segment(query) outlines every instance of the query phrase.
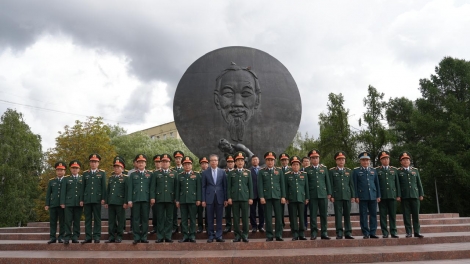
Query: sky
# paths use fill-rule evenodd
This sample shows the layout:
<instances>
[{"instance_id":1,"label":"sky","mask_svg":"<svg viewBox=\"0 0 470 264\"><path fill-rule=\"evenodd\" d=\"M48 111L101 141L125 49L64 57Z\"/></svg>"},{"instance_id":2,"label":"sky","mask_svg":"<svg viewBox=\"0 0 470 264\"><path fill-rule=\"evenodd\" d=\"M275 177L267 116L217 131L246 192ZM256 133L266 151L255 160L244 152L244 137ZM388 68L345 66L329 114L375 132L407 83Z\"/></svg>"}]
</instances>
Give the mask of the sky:
<instances>
[{"instance_id":1,"label":"sky","mask_svg":"<svg viewBox=\"0 0 470 264\"><path fill-rule=\"evenodd\" d=\"M85 121L87 116L102 116L106 123L122 126L129 133L173 121L173 97L180 78L193 62L210 51L227 46L247 46L267 52L286 66L297 83L302 100L302 115L299 132L319 137L318 115L326 112L329 93L343 94L346 108L350 111L349 121L353 129L360 129L358 122L364 111L363 102L369 84L384 93L386 99L403 96L413 100L420 97L419 80L430 76L440 61L446 56L470 60L470 3L466 1L384 1L275 1L271 0L251 1L177 1L120 1L100 0L38 1L2 0L0 11L0 115L8 108L19 110L34 133L41 135L43 150L54 147L56 138L66 125L73 125L76 120Z\"/></svg>"}]
</instances>

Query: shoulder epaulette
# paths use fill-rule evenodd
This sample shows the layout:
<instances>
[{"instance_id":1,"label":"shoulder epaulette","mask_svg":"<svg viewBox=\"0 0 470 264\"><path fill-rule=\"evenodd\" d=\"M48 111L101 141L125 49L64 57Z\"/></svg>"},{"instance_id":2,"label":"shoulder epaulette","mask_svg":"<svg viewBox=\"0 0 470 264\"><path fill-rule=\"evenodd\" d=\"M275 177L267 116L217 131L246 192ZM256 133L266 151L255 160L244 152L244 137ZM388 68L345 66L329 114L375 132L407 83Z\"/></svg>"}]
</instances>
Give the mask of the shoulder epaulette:
<instances>
[{"instance_id":1,"label":"shoulder epaulette","mask_svg":"<svg viewBox=\"0 0 470 264\"><path fill-rule=\"evenodd\" d=\"M399 168L397 169L399 170L403 170L403 168L401 167Z\"/></svg>"},{"instance_id":2,"label":"shoulder epaulette","mask_svg":"<svg viewBox=\"0 0 470 264\"><path fill-rule=\"evenodd\" d=\"M356 167L353 169L357 169L361 167Z\"/></svg>"},{"instance_id":3,"label":"shoulder epaulette","mask_svg":"<svg viewBox=\"0 0 470 264\"><path fill-rule=\"evenodd\" d=\"M54 178L50 178L49 181L56 179Z\"/></svg>"},{"instance_id":4,"label":"shoulder epaulette","mask_svg":"<svg viewBox=\"0 0 470 264\"><path fill-rule=\"evenodd\" d=\"M333 167L328 170L333 170L337 167Z\"/></svg>"},{"instance_id":5,"label":"shoulder epaulette","mask_svg":"<svg viewBox=\"0 0 470 264\"><path fill-rule=\"evenodd\" d=\"M397 169L397 167L391 166L390 167L390 168L394 168Z\"/></svg>"},{"instance_id":6,"label":"shoulder epaulette","mask_svg":"<svg viewBox=\"0 0 470 264\"><path fill-rule=\"evenodd\" d=\"M292 171L288 171L284 174L292 174Z\"/></svg>"},{"instance_id":7,"label":"shoulder epaulette","mask_svg":"<svg viewBox=\"0 0 470 264\"><path fill-rule=\"evenodd\" d=\"M105 170L101 169L97 169L100 171L105 172Z\"/></svg>"},{"instance_id":8,"label":"shoulder epaulette","mask_svg":"<svg viewBox=\"0 0 470 264\"><path fill-rule=\"evenodd\" d=\"M277 169L281 169L282 171L282 167L276 167ZM266 166L266 168L267 168L267 167Z\"/></svg>"},{"instance_id":9,"label":"shoulder epaulette","mask_svg":"<svg viewBox=\"0 0 470 264\"><path fill-rule=\"evenodd\" d=\"M349 168L345 167L344 170L352 170Z\"/></svg>"},{"instance_id":10,"label":"shoulder epaulette","mask_svg":"<svg viewBox=\"0 0 470 264\"><path fill-rule=\"evenodd\" d=\"M414 167L410 167L410 169L417 169L418 171L418 168Z\"/></svg>"},{"instance_id":11,"label":"shoulder epaulette","mask_svg":"<svg viewBox=\"0 0 470 264\"><path fill-rule=\"evenodd\" d=\"M250 170L245 168L244 171L250 171Z\"/></svg>"},{"instance_id":12,"label":"shoulder epaulette","mask_svg":"<svg viewBox=\"0 0 470 264\"><path fill-rule=\"evenodd\" d=\"M70 177L72 175L65 175L67 176L63 176L66 177Z\"/></svg>"}]
</instances>

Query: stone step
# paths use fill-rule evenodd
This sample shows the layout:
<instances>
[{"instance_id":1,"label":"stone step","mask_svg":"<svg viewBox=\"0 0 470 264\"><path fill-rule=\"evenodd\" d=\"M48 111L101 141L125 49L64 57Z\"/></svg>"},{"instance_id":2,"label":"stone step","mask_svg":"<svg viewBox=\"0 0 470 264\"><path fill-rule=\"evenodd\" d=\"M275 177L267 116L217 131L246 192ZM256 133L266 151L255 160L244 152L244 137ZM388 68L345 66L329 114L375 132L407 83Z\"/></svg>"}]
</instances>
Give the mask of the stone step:
<instances>
[{"instance_id":1,"label":"stone step","mask_svg":"<svg viewBox=\"0 0 470 264\"><path fill-rule=\"evenodd\" d=\"M316 262L323 263L344 263L416 261L431 260L470 259L470 243L448 243L446 244L432 244L385 246L359 247L298 248L261 250L203 250L195 251L191 250L171 251L102 251L75 251L71 253L67 251L0 251L0 263L65 263L69 264L96 263L124 263L129 264L147 262L170 263L241 263L245 264L254 263L312 263ZM136 248L150 246L147 244L137 244Z\"/></svg>"},{"instance_id":2,"label":"stone step","mask_svg":"<svg viewBox=\"0 0 470 264\"><path fill-rule=\"evenodd\" d=\"M0 233L26 233L45 232L49 231L49 222L35 222L35 225L26 227L14 227L0 228ZM438 225L455 224L459 224L470 223L470 218L458 217L460 218L436 218L420 219L420 225ZM108 232L108 222L103 220L102 225L102 232ZM335 224L334 220L328 222L328 228L335 228ZM357 221L351 221L353 227L360 227L360 222L356 220ZM397 220L397 226L404 226L403 220ZM84 232L84 222L81 222L81 231ZM129 230L130 226L129 220L127 221L126 229ZM289 227L289 221L287 221L285 226ZM377 220L378 226L380 226L380 222L381 221ZM320 220L317 218L318 224L320 224ZM153 225L149 222L151 227Z\"/></svg>"},{"instance_id":3,"label":"stone step","mask_svg":"<svg viewBox=\"0 0 470 264\"><path fill-rule=\"evenodd\" d=\"M470 231L470 224L451 224L446 225L421 225L421 233L424 234L429 233L452 232L465 232ZM49 232L44 232L42 233L0 233L0 240L49 240ZM249 237L252 238L264 238L265 234L260 232L254 233L250 232ZM352 236L362 236L362 233L359 227L353 227ZM284 229L283 234L284 238L292 237L291 233L289 229ZM204 233L196 234L196 239L206 239L208 234ZM397 226L398 233L402 235L405 234L405 230L404 226ZM224 238L232 239L235 233L231 232L230 233L224 234ZM334 237L336 232L335 229L328 229L328 235ZM106 240L108 236L107 232L102 231L101 240ZM181 239L181 233L177 233L173 235L173 239ZM127 240L132 239L132 235L126 233L123 238ZM154 233L153 235L149 235L149 240L154 240L156 236ZM308 230L304 233L308 238L310 235L310 231ZM382 235L380 228L377 231L377 235ZM80 239L84 239L84 235L85 234L81 233Z\"/></svg>"},{"instance_id":4,"label":"stone step","mask_svg":"<svg viewBox=\"0 0 470 264\"><path fill-rule=\"evenodd\" d=\"M177 240L172 243L165 243L157 244L152 241L147 244L143 244L133 245L131 240L125 240L121 243L106 243L102 242L98 244L93 243L87 244L72 244L66 245L57 243L53 244L46 244L47 240L0 240L0 251L15 250L31 250L54 251L120 251L180 251L187 250L191 251L206 250L269 250L282 249L305 248L356 247L398 246L424 244L470 243L470 232L460 232L451 234L437 233L433 233L427 234L423 239L412 238L408 239L404 238L396 239L364 239L357 237L353 240L338 240L334 239L330 240L322 240L318 239L314 241L309 240L305 241L293 241L287 238L282 242L266 242L265 239L250 239L250 243L235 243L228 239L223 243L207 243L206 240L197 240L196 243L177 243Z\"/></svg>"}]
</instances>

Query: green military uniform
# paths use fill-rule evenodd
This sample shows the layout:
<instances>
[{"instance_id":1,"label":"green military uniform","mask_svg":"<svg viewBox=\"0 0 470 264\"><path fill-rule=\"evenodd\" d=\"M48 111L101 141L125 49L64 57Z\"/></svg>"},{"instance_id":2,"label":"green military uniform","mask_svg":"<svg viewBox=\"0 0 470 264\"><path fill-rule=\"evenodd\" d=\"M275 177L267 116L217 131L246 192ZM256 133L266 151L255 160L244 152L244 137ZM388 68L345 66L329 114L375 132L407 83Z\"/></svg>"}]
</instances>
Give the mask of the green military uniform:
<instances>
[{"instance_id":1,"label":"green military uniform","mask_svg":"<svg viewBox=\"0 0 470 264\"><path fill-rule=\"evenodd\" d=\"M149 233L151 234L156 233L157 229L157 221L158 215L157 206L155 202L152 207L152 222L153 230ZM161 161L161 155L155 155L153 158L153 160L154 162L159 161ZM155 171L159 170L161 170L156 168ZM154 175L152 172L152 179Z\"/></svg>"},{"instance_id":2,"label":"green military uniform","mask_svg":"<svg viewBox=\"0 0 470 264\"><path fill-rule=\"evenodd\" d=\"M201 233L203 231L203 227L204 219L205 217L205 225L207 230L207 216L205 212L205 208L202 206L202 202L198 207L197 205L197 224L198 228L197 229L197 233ZM199 159L199 163L205 162L209 163L208 159L204 156ZM199 172L197 172L201 175L202 174L202 170ZM202 182L201 183L202 185Z\"/></svg>"},{"instance_id":3,"label":"green military uniform","mask_svg":"<svg viewBox=\"0 0 470 264\"><path fill-rule=\"evenodd\" d=\"M420 233L419 213L420 205L420 200L419 198L424 196L423 187L420 178L419 170L416 168L410 166L409 168L404 168L402 167L398 169L398 177L400 185L401 195L401 205L403 213L403 218L407 237L410 237L412 232L411 219L410 215L411 213L413 224L413 228L415 237L424 237ZM404 158L410 158L409 153L405 152L400 155L400 161Z\"/></svg>"},{"instance_id":4,"label":"green military uniform","mask_svg":"<svg viewBox=\"0 0 470 264\"><path fill-rule=\"evenodd\" d=\"M227 178L227 197L232 200L232 205L234 228L235 237L234 242L239 242L241 238L241 240L248 243L248 236L249 224L248 220L249 206L249 200L253 200L253 187L251 174L250 170L244 169L239 169L237 168L228 173ZM235 158L235 162L238 159L242 159L244 160L246 156L243 152L238 152L234 154ZM240 213L241 211L242 225L243 231L240 230Z\"/></svg>"},{"instance_id":5,"label":"green military uniform","mask_svg":"<svg viewBox=\"0 0 470 264\"><path fill-rule=\"evenodd\" d=\"M282 226L285 227L285 211L286 207L288 207L287 203L285 204L281 204L282 220ZM290 157L289 156L287 153L281 153L279 156L279 160L285 159L289 160ZM292 169L288 166L283 167L281 164L281 170L282 170L284 177L285 175L285 173ZM289 210L288 211L289 213Z\"/></svg>"},{"instance_id":6,"label":"green military uniform","mask_svg":"<svg viewBox=\"0 0 470 264\"><path fill-rule=\"evenodd\" d=\"M232 205L227 205L224 209L225 226L224 233L227 233L231 231L232 227ZM233 156L234 155L227 155L226 158L226 162L233 161L234 161ZM227 168L226 167L225 171L228 178L228 173L231 171ZM232 171L234 170L233 168Z\"/></svg>"},{"instance_id":7,"label":"green military uniform","mask_svg":"<svg viewBox=\"0 0 470 264\"><path fill-rule=\"evenodd\" d=\"M309 195L310 199L309 203L310 219L311 238L314 239L316 238L318 232L317 217L317 211L318 209L320 214L321 232L321 238L328 238L327 231L327 221L328 199L328 195L332 194L330 179L327 167L321 164L317 166L310 166L305 169L307 173L309 188ZM308 156L310 157L317 156L319 157L319 150L311 150Z\"/></svg>"},{"instance_id":8,"label":"green military uniform","mask_svg":"<svg viewBox=\"0 0 470 264\"><path fill-rule=\"evenodd\" d=\"M173 233L179 232L178 231L178 208L176 207L176 203L173 203L174 208L173 211ZM173 157L175 158L184 156L184 153L178 150L173 153ZM183 167L181 166L182 167L177 167L171 168L178 174L184 171ZM176 188L176 185L175 186Z\"/></svg>"},{"instance_id":9,"label":"green military uniform","mask_svg":"<svg viewBox=\"0 0 470 264\"><path fill-rule=\"evenodd\" d=\"M134 244L141 242L144 243L148 243L147 237L148 233L149 214L151 194L151 171L147 170L141 171L137 170L128 175L128 195L127 193L128 203L132 203L132 222ZM138 162L147 160L146 156L142 154L138 154L134 160Z\"/></svg>"},{"instance_id":10,"label":"green military uniform","mask_svg":"<svg viewBox=\"0 0 470 264\"><path fill-rule=\"evenodd\" d=\"M82 186L83 184L83 180L81 175L72 175L64 177L61 184L61 189L60 204L65 205L64 214L65 221L64 222L65 232L65 236L64 243L68 243L71 239L73 243L77 243L80 235L80 220L83 210L82 206L80 206L80 203L83 199L83 190ZM70 162L69 167L76 167L80 168L81 164L78 160L74 160ZM71 229L73 224L73 230Z\"/></svg>"},{"instance_id":11,"label":"green military uniform","mask_svg":"<svg viewBox=\"0 0 470 264\"><path fill-rule=\"evenodd\" d=\"M286 198L288 202L289 215L291 231L293 237L292 240L296 240L298 239L305 240L304 206L307 199L309 201L309 192L308 177L306 172L300 172L289 171L285 173L286 194ZM293 156L290 160L290 163L297 162L300 164L300 160L297 156Z\"/></svg>"},{"instance_id":12,"label":"green military uniform","mask_svg":"<svg viewBox=\"0 0 470 264\"><path fill-rule=\"evenodd\" d=\"M341 169L337 167L334 167L329 170L330 182L332 186L332 191L331 198L334 198L335 224L337 239L342 238L344 232L345 238L351 238L352 229L351 224L350 216L351 204L351 199L355 197L354 184L352 174L352 170L348 168ZM335 159L340 158L341 156L345 157L344 153L340 152L335 155ZM342 215L344 218L344 230L343 230Z\"/></svg>"},{"instance_id":13,"label":"green military uniform","mask_svg":"<svg viewBox=\"0 0 470 264\"><path fill-rule=\"evenodd\" d=\"M50 222L50 239L49 243L56 243L57 221L59 222L59 233L58 240L60 244L63 241L65 233L64 218L64 209L60 207L61 183L64 177L56 177L49 180L48 186L46 194L46 204L49 208ZM66 169L65 162L58 162L54 165L56 169Z\"/></svg>"},{"instance_id":14,"label":"green military uniform","mask_svg":"<svg viewBox=\"0 0 470 264\"><path fill-rule=\"evenodd\" d=\"M121 243L125 226L125 210L124 205L127 205L127 200L128 176L123 174L117 175L113 172L111 176L108 181L107 195L107 199L106 203L108 206L108 233L109 235L108 242L116 242ZM115 166L120 166L124 168L124 162L120 157L115 157L113 164Z\"/></svg>"},{"instance_id":15,"label":"green military uniform","mask_svg":"<svg viewBox=\"0 0 470 264\"><path fill-rule=\"evenodd\" d=\"M381 200L379 204L381 230L384 237L388 237L389 232L394 238L397 234L396 219L396 213L397 203L396 198L401 196L401 191L398 176L398 169L392 166L380 166L376 168L379 180L381 195ZM389 157L389 153L384 151L379 154L379 160L385 157ZM387 225L387 216L388 214L390 225L390 230L388 230Z\"/></svg>"},{"instance_id":16,"label":"green military uniform","mask_svg":"<svg viewBox=\"0 0 470 264\"><path fill-rule=\"evenodd\" d=\"M282 198L286 198L285 182L283 173L281 168L271 168L265 167L258 172L257 184L258 190L258 195L260 199L265 199L264 211L266 224L266 238L272 239L274 235L277 239L281 239L283 228L282 223L283 215L282 211L283 204L280 202ZM264 159L275 159L276 155L272 152L269 152L264 155ZM273 235L272 218L272 213L274 209L275 223L275 232Z\"/></svg>"},{"instance_id":17,"label":"green military uniform","mask_svg":"<svg viewBox=\"0 0 470 264\"><path fill-rule=\"evenodd\" d=\"M99 242L101 237L101 203L106 200L106 174L104 170L98 169L94 171L90 170L84 171L83 176L83 186L82 184L83 192L83 196L85 220L85 233L86 237L84 243L91 242L92 238L95 242ZM92 154L89 158L90 162L91 161L95 160L100 162L101 158L98 154ZM92 218L94 221L93 234L92 231Z\"/></svg>"},{"instance_id":18,"label":"green military uniform","mask_svg":"<svg viewBox=\"0 0 470 264\"><path fill-rule=\"evenodd\" d=\"M202 189L201 180L201 175L198 173L192 171L188 172L184 172L178 174L176 189L176 202L180 204L181 218L181 228L183 236L181 242L195 242L196 224L196 215L197 209L196 202L201 202L201 193ZM183 164L188 162L193 163L192 158L188 157L183 157ZM188 226L188 218L190 222Z\"/></svg>"}]
</instances>

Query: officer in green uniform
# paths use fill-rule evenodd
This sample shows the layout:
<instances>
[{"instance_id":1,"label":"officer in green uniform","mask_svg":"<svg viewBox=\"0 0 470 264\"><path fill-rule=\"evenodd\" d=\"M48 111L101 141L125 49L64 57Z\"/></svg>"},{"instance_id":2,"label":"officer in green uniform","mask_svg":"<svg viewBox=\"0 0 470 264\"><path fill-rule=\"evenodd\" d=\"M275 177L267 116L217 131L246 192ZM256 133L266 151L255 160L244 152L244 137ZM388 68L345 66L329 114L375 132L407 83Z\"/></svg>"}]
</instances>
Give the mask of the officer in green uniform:
<instances>
[{"instance_id":1,"label":"officer in green uniform","mask_svg":"<svg viewBox=\"0 0 470 264\"><path fill-rule=\"evenodd\" d=\"M98 169L99 163L102 157L96 153L89 155L90 169L83 173L83 196L85 220L85 229L86 239L81 243L91 243L93 238L95 243L100 243L101 233L101 205L104 205L106 200L106 174L104 170ZM92 220L94 220L93 234L92 232Z\"/></svg>"},{"instance_id":2,"label":"officer in green uniform","mask_svg":"<svg viewBox=\"0 0 470 264\"><path fill-rule=\"evenodd\" d=\"M198 226L197 233L202 233L203 231L203 227L204 217L205 219L206 231L207 229L207 216L205 212L204 208L201 203L201 205L197 206L197 213L198 217L197 218L197 222ZM199 159L199 164L200 162L201 169L200 173L201 173L205 170L208 169L209 165L208 157L204 156Z\"/></svg>"},{"instance_id":3,"label":"officer in green uniform","mask_svg":"<svg viewBox=\"0 0 470 264\"><path fill-rule=\"evenodd\" d=\"M49 209L50 221L50 239L47 244L56 243L57 222L59 222L59 231L58 242L63 243L64 236L65 232L64 225L64 209L60 205L61 185L65 174L66 166L65 162L61 161L54 164L56 172L56 177L49 180L48 186L46 194L46 201L45 210L48 211Z\"/></svg>"},{"instance_id":4,"label":"officer in green uniform","mask_svg":"<svg viewBox=\"0 0 470 264\"><path fill-rule=\"evenodd\" d=\"M400 201L401 191L398 176L398 169L394 167L389 165L390 161L390 155L388 151L383 151L378 154L378 157L382 165L376 168L378 175L380 187L381 195L381 200L379 204L381 230L384 238L388 238L389 232L392 238L398 238L397 232L396 221L396 216L397 200ZM387 216L388 214L390 225L390 233L387 227Z\"/></svg>"},{"instance_id":5,"label":"officer in green uniform","mask_svg":"<svg viewBox=\"0 0 470 264\"><path fill-rule=\"evenodd\" d=\"M202 192L201 178L200 174L192 171L192 167L193 159L187 155L182 161L184 169L182 173L178 174L176 189L176 206L181 210L181 225L183 237L179 242L191 242L195 243L196 223L196 216L197 208L201 203L201 190ZM189 225L187 224L189 219Z\"/></svg>"},{"instance_id":6,"label":"officer in green uniform","mask_svg":"<svg viewBox=\"0 0 470 264\"><path fill-rule=\"evenodd\" d=\"M309 204L310 218L311 240L316 240L318 231L317 218L317 212L319 210L321 227L321 239L329 240L330 238L327 233L327 221L328 199L330 199L332 191L327 167L321 164L320 163L320 153L318 149L313 149L308 154L311 165L304 169L307 173L309 188L309 195L310 199Z\"/></svg>"},{"instance_id":7,"label":"officer in green uniform","mask_svg":"<svg viewBox=\"0 0 470 264\"><path fill-rule=\"evenodd\" d=\"M226 233L231 232L232 226L232 205L227 205L224 209L224 215L225 213L224 219L225 217L226 226L224 230L223 229L223 233ZM228 177L229 172L233 171L235 167L235 161L233 157L233 155L227 155L226 158L226 162L227 166L225 170L227 177Z\"/></svg>"},{"instance_id":8,"label":"officer in green uniform","mask_svg":"<svg viewBox=\"0 0 470 264\"><path fill-rule=\"evenodd\" d=\"M156 206L156 202L152 207L152 224L153 228L151 232L150 230L150 234L155 234L157 230L157 224L158 212ZM155 166L155 170L153 171L157 171L161 170L161 155L155 155L153 158L153 159ZM152 174L152 178L154 175L155 174Z\"/></svg>"},{"instance_id":9,"label":"officer in green uniform","mask_svg":"<svg viewBox=\"0 0 470 264\"><path fill-rule=\"evenodd\" d=\"M305 234L304 211L304 205L309 203L309 188L308 184L307 173L300 171L301 164L301 160L297 156L293 156L290 158L291 170L285 173L286 195L286 201L288 204L291 230L293 238L292 239L293 241L298 240L306 240Z\"/></svg>"},{"instance_id":10,"label":"officer in green uniform","mask_svg":"<svg viewBox=\"0 0 470 264\"><path fill-rule=\"evenodd\" d=\"M83 208L83 186L83 177L79 174L81 163L79 160L73 160L69 163L69 167L71 172L71 176L66 176L62 182L61 189L60 203L62 208L64 208L65 222L64 220L65 232L64 244L69 244L69 240L72 240L72 243L79 243L78 239L80 235L80 219L82 214ZM72 231L72 225L73 227L73 234Z\"/></svg>"},{"instance_id":11,"label":"officer in green uniform","mask_svg":"<svg viewBox=\"0 0 470 264\"><path fill-rule=\"evenodd\" d=\"M424 193L418 169L410 166L411 161L411 156L409 152L404 152L400 154L399 159L402 167L398 169L398 176L400 184L401 196L401 204L403 213L403 217L406 233L406 238L410 238L412 236L411 217L412 216L413 223L414 237L423 238L424 236L420 234L419 212L420 204L424 197Z\"/></svg>"},{"instance_id":12,"label":"officer in green uniform","mask_svg":"<svg viewBox=\"0 0 470 264\"><path fill-rule=\"evenodd\" d=\"M176 207L175 202L175 195L178 172L170 169L171 156L168 154L162 154L161 160L162 166L162 170L153 172L151 188L151 201L156 202L157 220L157 238L155 242L158 243L166 242L171 243L173 242L172 238L173 212Z\"/></svg>"},{"instance_id":13,"label":"officer in green uniform","mask_svg":"<svg viewBox=\"0 0 470 264\"><path fill-rule=\"evenodd\" d=\"M264 154L266 166L258 172L257 184L258 190L258 195L260 199L260 203L264 205L264 215L266 223L266 241L273 241L273 237L275 237L277 241L283 241L282 234L283 229L282 222L283 215L281 209L286 201L285 196L286 198L284 175L281 168L276 168L275 165L276 154L273 152L268 152ZM275 232L273 235L272 218L272 213L274 209L275 225Z\"/></svg>"},{"instance_id":14,"label":"officer in green uniform","mask_svg":"<svg viewBox=\"0 0 470 264\"><path fill-rule=\"evenodd\" d=\"M147 157L143 154L138 154L134 159L137 163L137 170L131 173L128 177L128 195L127 193L128 205L132 211L133 244L142 243L149 243L147 239L150 206L154 205L151 200L151 176L152 172L146 169L146 163Z\"/></svg>"},{"instance_id":15,"label":"officer in green uniform","mask_svg":"<svg viewBox=\"0 0 470 264\"><path fill-rule=\"evenodd\" d=\"M175 162L175 167L172 169L178 173L176 175L184 171L182 164L182 159L184 155L184 153L178 150L174 152L173 155ZM177 233L178 231L178 208L177 208L175 203L172 204L174 204L173 215L173 229L172 233Z\"/></svg>"},{"instance_id":16,"label":"officer in green uniform","mask_svg":"<svg viewBox=\"0 0 470 264\"><path fill-rule=\"evenodd\" d=\"M344 167L346 156L345 152L339 151L334 156L337 166L332 168L329 170L330 182L332 186L332 190L331 201L334 205L336 234L336 239L342 239L343 235L342 215L344 218L344 235L346 239L355 239L351 236L352 230L350 218L351 202L355 202L355 191L351 169Z\"/></svg>"},{"instance_id":17,"label":"officer in green uniform","mask_svg":"<svg viewBox=\"0 0 470 264\"><path fill-rule=\"evenodd\" d=\"M291 170L289 163L290 156L286 153L282 153L279 155L279 159L282 171L284 176L287 171ZM287 203L282 205L281 204L282 222L283 229L285 226L285 220L284 215L285 217L285 211L286 207L288 207Z\"/></svg>"},{"instance_id":18,"label":"officer in green uniform","mask_svg":"<svg viewBox=\"0 0 470 264\"><path fill-rule=\"evenodd\" d=\"M114 158L113 165L114 171L108 181L107 196L107 200L105 206L108 210L108 229L109 239L104 243L121 243L123 235L125 224L125 209L127 209L127 200L128 177L123 174L122 172L125 167L125 162L121 157L117 156Z\"/></svg>"},{"instance_id":19,"label":"officer in green uniform","mask_svg":"<svg viewBox=\"0 0 470 264\"><path fill-rule=\"evenodd\" d=\"M249 242L248 237L249 224L248 219L249 207L253 202L253 187L251 174L250 170L244 168L245 160L246 156L244 152L239 151L234 154L235 164L236 162L236 168L228 173L227 178L227 190L228 204L232 205L235 238L234 238L233 242L240 242L241 239L244 242ZM243 233L240 230L240 212L241 213Z\"/></svg>"}]
</instances>

